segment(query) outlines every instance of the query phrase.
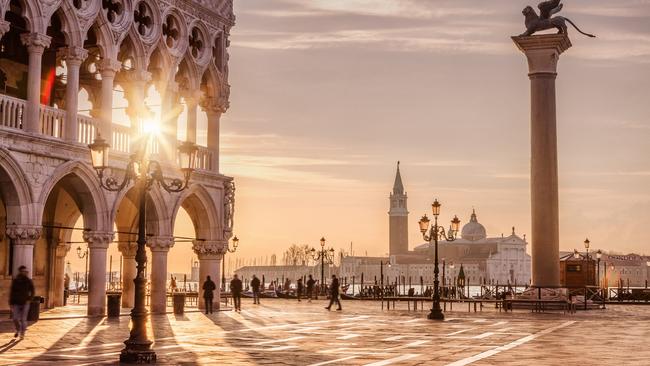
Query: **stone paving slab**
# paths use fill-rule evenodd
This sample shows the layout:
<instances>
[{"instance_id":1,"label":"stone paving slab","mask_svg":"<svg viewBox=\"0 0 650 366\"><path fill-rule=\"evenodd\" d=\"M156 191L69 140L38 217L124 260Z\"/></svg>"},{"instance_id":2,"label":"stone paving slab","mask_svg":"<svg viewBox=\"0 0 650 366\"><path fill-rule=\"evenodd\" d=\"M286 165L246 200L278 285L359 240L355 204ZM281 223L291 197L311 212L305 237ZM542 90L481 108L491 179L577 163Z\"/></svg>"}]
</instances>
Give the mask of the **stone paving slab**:
<instances>
[{"instance_id":1,"label":"stone paving slab","mask_svg":"<svg viewBox=\"0 0 650 366\"><path fill-rule=\"evenodd\" d=\"M579 363L583 365L650 365L650 351L646 344L650 338L650 307L628 306L611 306L604 310L566 314L561 313L539 314L526 312L501 313L488 309L480 313L448 312L446 322L433 322L426 319L427 311L381 310L379 303L347 301L342 312L324 310L325 301L303 302L269 298L258 307L245 298L241 314L227 311L208 315L197 313L153 315L149 324L149 333L154 341L159 364L180 365L370 365L375 366L398 365L551 365ZM112 318L65 317L61 319L40 321L30 326L25 340L14 342L11 323L0 323L0 365L39 364L78 365L115 365L128 333L129 317ZM57 309L58 314L66 311Z\"/></svg>"}]
</instances>

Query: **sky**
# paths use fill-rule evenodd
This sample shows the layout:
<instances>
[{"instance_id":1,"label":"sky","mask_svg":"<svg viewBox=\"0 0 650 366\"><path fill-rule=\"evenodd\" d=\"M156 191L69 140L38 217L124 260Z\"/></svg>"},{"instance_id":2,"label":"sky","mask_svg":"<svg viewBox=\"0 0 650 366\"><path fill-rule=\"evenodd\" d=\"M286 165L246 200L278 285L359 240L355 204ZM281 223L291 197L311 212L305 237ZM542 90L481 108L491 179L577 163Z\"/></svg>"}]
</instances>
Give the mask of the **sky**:
<instances>
[{"instance_id":1,"label":"sky","mask_svg":"<svg viewBox=\"0 0 650 366\"><path fill-rule=\"evenodd\" d=\"M388 200L398 159L409 198L410 247L423 243L416 223L436 196L442 203L441 221L457 215L466 223L473 207L489 235L508 234L514 225L518 234L530 233L529 130L529 84L526 61L509 38L524 31L522 10L528 1L340 0L235 0L236 25L231 32L230 60L231 108L222 118L221 172L234 177L237 185L235 233L240 237L239 257L279 254L292 243L316 245L323 235L333 247L353 248L354 254L382 255L388 252ZM569 29L573 47L560 57L557 83L561 250L580 249L588 236L593 247L624 252L649 252L650 198L650 0L576 1L566 1L562 12L585 31L598 35L594 40Z\"/></svg>"},{"instance_id":2,"label":"sky","mask_svg":"<svg viewBox=\"0 0 650 366\"><path fill-rule=\"evenodd\" d=\"M280 255L291 243L317 246L324 235L329 247L351 249L355 255L385 255L388 251L388 197L394 180L396 161L400 161L410 214L409 247L423 243L416 221L429 210L434 197L442 203L442 223L456 215L466 224L474 207L489 236L511 233L513 225L519 235L530 234L530 188L529 83L525 58L509 38L524 31L522 8L536 3L516 0L235 0L236 26L231 30L230 61L231 107L221 120L221 172L236 179L235 234L241 239L238 251L225 259L229 270L235 259ZM650 254L650 95L650 0L565 0L562 14L598 38L586 38L569 28L573 47L560 57L557 87L561 250L581 249L587 236L593 249ZM191 248L179 242L170 252L169 272L188 272ZM189 218L183 212L174 234L181 236L193 236Z\"/></svg>"}]
</instances>

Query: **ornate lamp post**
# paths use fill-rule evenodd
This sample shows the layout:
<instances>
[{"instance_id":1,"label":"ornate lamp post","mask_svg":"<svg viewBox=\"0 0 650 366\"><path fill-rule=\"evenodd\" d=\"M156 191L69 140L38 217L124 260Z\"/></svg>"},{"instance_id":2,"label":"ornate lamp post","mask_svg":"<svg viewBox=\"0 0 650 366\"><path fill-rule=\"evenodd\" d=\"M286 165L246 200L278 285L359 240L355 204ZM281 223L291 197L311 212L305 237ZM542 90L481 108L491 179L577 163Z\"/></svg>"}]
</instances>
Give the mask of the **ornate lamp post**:
<instances>
[{"instance_id":1,"label":"ornate lamp post","mask_svg":"<svg viewBox=\"0 0 650 366\"><path fill-rule=\"evenodd\" d=\"M317 251L315 248L311 248L311 250L307 251L307 254L310 254L315 261L321 261L321 293L324 293L326 291L326 287L324 273L324 267L326 263L330 265L334 263L334 258L335 252L334 248L325 249L326 240L323 236L320 240L321 249Z\"/></svg>"},{"instance_id":2,"label":"ornate lamp post","mask_svg":"<svg viewBox=\"0 0 650 366\"><path fill-rule=\"evenodd\" d=\"M88 282L88 248L86 248L83 252L80 246L78 246L77 250L77 254L80 259L84 259L85 257L85 272L84 285L84 289L87 290Z\"/></svg>"},{"instance_id":3,"label":"ornate lamp post","mask_svg":"<svg viewBox=\"0 0 650 366\"><path fill-rule=\"evenodd\" d=\"M222 286L224 292L226 287L225 266L225 252L223 257L224 257L222 261ZM232 253L236 252L237 248L238 248L239 240L235 235L232 240L233 243L232 250L229 245L229 247L227 250L228 253Z\"/></svg>"},{"instance_id":4,"label":"ornate lamp post","mask_svg":"<svg viewBox=\"0 0 650 366\"><path fill-rule=\"evenodd\" d=\"M600 249L596 252L597 264L597 284L600 288L601 285L600 276L600 263L602 255L602 251Z\"/></svg>"},{"instance_id":5,"label":"ornate lamp post","mask_svg":"<svg viewBox=\"0 0 650 366\"><path fill-rule=\"evenodd\" d=\"M120 362L131 363L150 362L156 360L156 355L151 347L152 341L148 339L146 327L148 312L145 306L146 288L145 268L147 260L145 247L146 243L146 194L155 183L169 193L180 192L188 187L190 177L194 169L197 149L195 145L189 142L185 142L178 147L180 168L184 179L174 178L168 182L164 179L162 168L159 162L150 159L146 154L152 135L146 135L144 143L138 151L130 157L122 182L104 174L109 164L108 154L110 145L98 135L93 144L89 145L92 164L98 175L101 187L109 191L121 191L133 180L138 190L138 230L136 260L137 266L137 273L134 280L135 286L134 307L131 312L132 326L129 339L124 342L126 346L120 353Z\"/></svg>"},{"instance_id":6,"label":"ornate lamp post","mask_svg":"<svg viewBox=\"0 0 650 366\"><path fill-rule=\"evenodd\" d=\"M428 318L434 320L444 320L444 315L440 306L439 279L438 241L440 237L447 241L451 241L455 240L459 229L460 221L456 216L452 219L450 228L448 233L445 232L444 227L438 226L438 219L441 205L436 198L432 205L432 213L434 217L434 225L429 228L430 221L425 214L419 221L420 230L423 236L424 240L434 244L435 251L434 258L434 291L432 308ZM430 232L427 234L427 229Z\"/></svg>"},{"instance_id":7,"label":"ornate lamp post","mask_svg":"<svg viewBox=\"0 0 650 366\"><path fill-rule=\"evenodd\" d=\"M586 259L589 260L589 252L590 242L588 238L586 238L584 242L584 244L586 251Z\"/></svg>"}]
</instances>

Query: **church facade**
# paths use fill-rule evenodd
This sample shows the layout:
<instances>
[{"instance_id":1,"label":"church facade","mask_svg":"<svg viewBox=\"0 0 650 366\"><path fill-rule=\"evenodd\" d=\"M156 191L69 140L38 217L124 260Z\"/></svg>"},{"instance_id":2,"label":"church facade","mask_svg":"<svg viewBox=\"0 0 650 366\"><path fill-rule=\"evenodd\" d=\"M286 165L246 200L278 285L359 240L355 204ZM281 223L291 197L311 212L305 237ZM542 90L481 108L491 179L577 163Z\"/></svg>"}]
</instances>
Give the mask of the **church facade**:
<instances>
[{"instance_id":1,"label":"church facade","mask_svg":"<svg viewBox=\"0 0 650 366\"><path fill-rule=\"evenodd\" d=\"M520 285L529 284L531 279L531 256L525 251L528 244L524 237L518 235L513 227L510 235L504 236L488 237L485 228L478 220L477 214L474 210L454 242L439 241L440 281L452 286L458 276L462 267L466 282L471 285L486 284L515 284ZM417 246L410 252L408 248L408 222L407 197L398 163L393 189L389 197L389 257L377 259L371 269L367 264L362 267L360 257L348 257L343 259L341 275L349 278L354 274L358 279L363 271L366 279L380 278L382 273L385 279L383 283L405 283L420 284L420 279L426 284L432 284L434 279L434 244L426 243Z\"/></svg>"}]
</instances>

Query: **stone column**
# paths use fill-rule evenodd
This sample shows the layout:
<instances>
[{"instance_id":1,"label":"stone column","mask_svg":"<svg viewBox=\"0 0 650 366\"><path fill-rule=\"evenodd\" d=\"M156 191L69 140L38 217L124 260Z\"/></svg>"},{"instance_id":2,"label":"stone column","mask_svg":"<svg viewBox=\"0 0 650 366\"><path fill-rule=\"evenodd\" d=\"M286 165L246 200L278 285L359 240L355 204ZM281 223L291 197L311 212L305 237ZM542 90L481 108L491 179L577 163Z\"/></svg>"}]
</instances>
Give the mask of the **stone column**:
<instances>
[{"instance_id":1,"label":"stone column","mask_svg":"<svg viewBox=\"0 0 650 366\"><path fill-rule=\"evenodd\" d=\"M152 254L151 272L151 302L150 311L153 313L166 313L167 289L166 285L167 275L167 255L170 249L174 245L174 241L172 237L152 237L147 240L147 245L150 249Z\"/></svg>"},{"instance_id":2,"label":"stone column","mask_svg":"<svg viewBox=\"0 0 650 366\"><path fill-rule=\"evenodd\" d=\"M186 141L196 143L197 139L197 122L198 102L200 97L198 92L192 91L187 91L183 96L186 103L187 111L187 120L186 137Z\"/></svg>"},{"instance_id":3,"label":"stone column","mask_svg":"<svg viewBox=\"0 0 650 366\"><path fill-rule=\"evenodd\" d=\"M27 88L27 103L23 123L23 130L27 132L36 133L41 133L40 118L40 103L42 58L45 48L49 47L52 38L44 34L34 33L25 33L21 35L21 42L27 47L29 55L28 81Z\"/></svg>"},{"instance_id":4,"label":"stone column","mask_svg":"<svg viewBox=\"0 0 650 366\"><path fill-rule=\"evenodd\" d=\"M199 309L205 309L205 304L202 287L208 275L216 286L213 302L214 309L220 309L220 289L221 285L220 276L221 274L220 267L223 256L228 247L227 241L193 241L193 251L197 254L199 261Z\"/></svg>"},{"instance_id":5,"label":"stone column","mask_svg":"<svg viewBox=\"0 0 650 366\"><path fill-rule=\"evenodd\" d=\"M137 243L133 242L119 242L118 248L122 255L122 291L121 306L124 308L132 308L134 305L134 299L135 293L134 280L137 274L135 257L137 249Z\"/></svg>"},{"instance_id":6,"label":"stone column","mask_svg":"<svg viewBox=\"0 0 650 366\"><path fill-rule=\"evenodd\" d=\"M161 91L161 119L163 139L164 143L160 144L161 153L165 160L172 162L176 162L176 152L178 137L178 117L181 112L181 107L178 101L178 84L172 81L168 84L158 86Z\"/></svg>"},{"instance_id":7,"label":"stone column","mask_svg":"<svg viewBox=\"0 0 650 366\"><path fill-rule=\"evenodd\" d=\"M100 62L99 69L102 77L101 84L100 111L100 121L99 132L108 143L113 145L112 129L113 91L115 75L121 69L121 63L115 60L105 59Z\"/></svg>"},{"instance_id":8,"label":"stone column","mask_svg":"<svg viewBox=\"0 0 650 366\"><path fill-rule=\"evenodd\" d=\"M101 316L105 315L106 303L106 264L107 250L110 243L113 239L113 232L84 231L83 238L88 244L89 252L89 276L88 305L87 314L90 316Z\"/></svg>"},{"instance_id":9,"label":"stone column","mask_svg":"<svg viewBox=\"0 0 650 366\"><path fill-rule=\"evenodd\" d=\"M532 287L560 287L559 249L559 224L558 191L556 113L555 81L557 73L557 62L561 53L572 46L566 34L525 36L512 37L513 41L526 56L528 61L531 84L531 203L532 237L531 243L532 255Z\"/></svg>"},{"instance_id":10,"label":"stone column","mask_svg":"<svg viewBox=\"0 0 650 366\"><path fill-rule=\"evenodd\" d=\"M18 225L7 225L6 234L12 240L13 246L13 252L12 261L13 265L12 270L12 275L15 276L18 274L18 268L23 265L27 268L29 277L33 277L33 264L34 246L36 242L40 237L42 232L42 226Z\"/></svg>"},{"instance_id":11,"label":"stone column","mask_svg":"<svg viewBox=\"0 0 650 366\"><path fill-rule=\"evenodd\" d=\"M210 169L214 172L219 172L219 158L220 136L220 118L224 110L217 102L215 98L204 98L201 103L203 109L206 113L208 118L207 135L207 146L211 153Z\"/></svg>"},{"instance_id":12,"label":"stone column","mask_svg":"<svg viewBox=\"0 0 650 366\"><path fill-rule=\"evenodd\" d=\"M79 77L80 67L82 63L86 58L88 54L88 51L81 47L68 47L64 55L66 63L67 71L66 98L66 118L64 136L66 141L74 143L78 142L78 124L77 119L78 109Z\"/></svg>"},{"instance_id":13,"label":"stone column","mask_svg":"<svg viewBox=\"0 0 650 366\"><path fill-rule=\"evenodd\" d=\"M51 304L55 307L64 305L64 286L65 264L65 258L71 247L71 244L67 243L60 242L54 249L54 255L55 259L53 275L54 275L53 282L53 289L52 294L54 295Z\"/></svg>"},{"instance_id":14,"label":"stone column","mask_svg":"<svg viewBox=\"0 0 650 366\"><path fill-rule=\"evenodd\" d=\"M146 88L151 79L151 73L144 70L132 70L122 73L121 81L125 90L125 96L128 101L128 107L126 111L131 123L131 144L137 144L137 137L141 136L143 119L150 117L150 112L147 108L144 102L146 95ZM135 151L133 148L131 151Z\"/></svg>"}]
</instances>

